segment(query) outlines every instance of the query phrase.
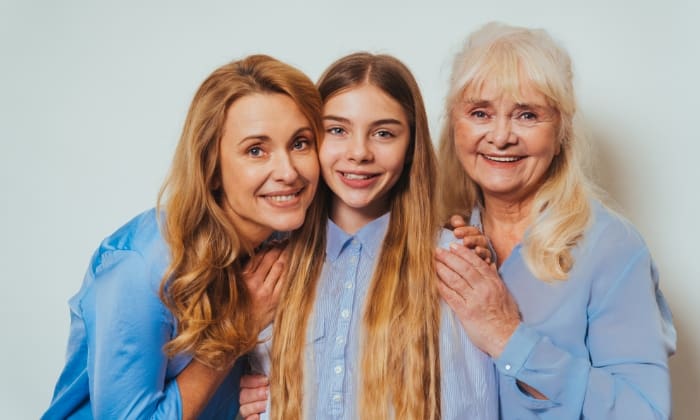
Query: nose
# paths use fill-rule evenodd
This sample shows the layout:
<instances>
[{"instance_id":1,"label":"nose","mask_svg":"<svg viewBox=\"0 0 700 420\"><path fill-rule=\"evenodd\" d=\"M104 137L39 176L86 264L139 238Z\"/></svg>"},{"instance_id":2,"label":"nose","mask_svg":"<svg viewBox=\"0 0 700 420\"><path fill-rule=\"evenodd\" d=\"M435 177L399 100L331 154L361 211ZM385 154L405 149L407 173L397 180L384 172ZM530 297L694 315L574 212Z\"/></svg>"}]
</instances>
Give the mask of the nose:
<instances>
[{"instance_id":1,"label":"nose","mask_svg":"<svg viewBox=\"0 0 700 420\"><path fill-rule=\"evenodd\" d=\"M280 152L272 162L273 165L272 172L274 180L289 184L293 183L299 176L293 157L291 155L290 151L283 152Z\"/></svg>"},{"instance_id":2,"label":"nose","mask_svg":"<svg viewBox=\"0 0 700 420\"><path fill-rule=\"evenodd\" d=\"M503 116L495 117L488 141L499 148L503 148L512 143L515 143L516 137L512 129L512 123L511 118Z\"/></svg>"},{"instance_id":3,"label":"nose","mask_svg":"<svg viewBox=\"0 0 700 420\"><path fill-rule=\"evenodd\" d=\"M361 135L355 135L348 141L347 145L346 156L349 160L357 163L371 161L372 157L372 153L368 143L370 140L365 137Z\"/></svg>"}]
</instances>

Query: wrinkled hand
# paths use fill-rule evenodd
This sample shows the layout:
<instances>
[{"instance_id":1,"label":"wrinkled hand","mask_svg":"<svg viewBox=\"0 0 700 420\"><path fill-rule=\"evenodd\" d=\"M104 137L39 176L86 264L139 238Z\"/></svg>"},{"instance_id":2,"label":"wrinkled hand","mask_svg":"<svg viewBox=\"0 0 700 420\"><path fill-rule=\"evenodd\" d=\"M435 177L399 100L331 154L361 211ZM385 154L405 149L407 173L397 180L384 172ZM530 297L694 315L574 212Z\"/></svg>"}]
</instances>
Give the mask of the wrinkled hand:
<instances>
[{"instance_id":1,"label":"wrinkled hand","mask_svg":"<svg viewBox=\"0 0 700 420\"><path fill-rule=\"evenodd\" d=\"M241 377L239 399L240 406L239 413L245 420L259 420L260 414L265 412L267 400L269 392L269 382L267 377L262 375L245 375Z\"/></svg>"},{"instance_id":2,"label":"wrinkled hand","mask_svg":"<svg viewBox=\"0 0 700 420\"><path fill-rule=\"evenodd\" d=\"M259 252L248 261L241 275L251 298L253 315L260 331L273 321L281 290L285 280L284 271L288 255L283 245L274 245L266 250Z\"/></svg>"},{"instance_id":3,"label":"wrinkled hand","mask_svg":"<svg viewBox=\"0 0 700 420\"><path fill-rule=\"evenodd\" d=\"M449 250L437 249L435 255L438 278L438 290L443 298L456 314L467 334L475 345L495 359L499 357L511 335L520 323L520 317L517 304L500 277L494 264L488 264L476 255L475 251L458 244L452 244Z\"/></svg>"},{"instance_id":4,"label":"wrinkled hand","mask_svg":"<svg viewBox=\"0 0 700 420\"><path fill-rule=\"evenodd\" d=\"M484 234L475 226L469 226L462 215L456 214L451 217L448 227L452 229L455 237L461 240L464 246L475 251L477 255L481 258L489 265L493 260L489 246L488 240Z\"/></svg>"}]
</instances>

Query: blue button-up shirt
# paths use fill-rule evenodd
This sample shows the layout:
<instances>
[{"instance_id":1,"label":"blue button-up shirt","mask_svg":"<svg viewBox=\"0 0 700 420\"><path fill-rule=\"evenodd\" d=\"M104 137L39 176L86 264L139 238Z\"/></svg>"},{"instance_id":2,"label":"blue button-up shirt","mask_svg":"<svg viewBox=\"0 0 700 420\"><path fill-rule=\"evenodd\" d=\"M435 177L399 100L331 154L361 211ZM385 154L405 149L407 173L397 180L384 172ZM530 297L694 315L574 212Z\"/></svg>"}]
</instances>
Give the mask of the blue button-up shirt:
<instances>
[{"instance_id":1,"label":"blue button-up shirt","mask_svg":"<svg viewBox=\"0 0 700 420\"><path fill-rule=\"evenodd\" d=\"M305 408L309 418L322 419L358 419L357 404L361 376L360 359L362 348L360 341L364 304L391 215L387 214L366 225L354 235L349 235L329 220L327 231L327 254L321 277L308 339L307 365L315 374L315 378L307 380ZM443 419L496 419L498 415L495 369L487 356L475 347L467 337L453 313L443 304L440 342L442 411ZM451 232L444 231L441 240L441 246L446 247L454 238Z\"/></svg>"},{"instance_id":2,"label":"blue button-up shirt","mask_svg":"<svg viewBox=\"0 0 700 420\"><path fill-rule=\"evenodd\" d=\"M517 245L499 269L499 273L517 302L522 316L522 322L511 337L496 363L499 373L501 411L503 419L610 419L614 418L635 419L669 418L671 406L668 356L674 352L676 335L670 311L659 288L658 274L643 239L630 224L610 212L597 201L592 203L593 222L572 254L575 262L567 280L546 282L535 277L526 265L521 244ZM547 396L549 400L538 400L521 391L515 380L527 383ZM479 208L472 213L471 225L481 226Z\"/></svg>"}]
</instances>

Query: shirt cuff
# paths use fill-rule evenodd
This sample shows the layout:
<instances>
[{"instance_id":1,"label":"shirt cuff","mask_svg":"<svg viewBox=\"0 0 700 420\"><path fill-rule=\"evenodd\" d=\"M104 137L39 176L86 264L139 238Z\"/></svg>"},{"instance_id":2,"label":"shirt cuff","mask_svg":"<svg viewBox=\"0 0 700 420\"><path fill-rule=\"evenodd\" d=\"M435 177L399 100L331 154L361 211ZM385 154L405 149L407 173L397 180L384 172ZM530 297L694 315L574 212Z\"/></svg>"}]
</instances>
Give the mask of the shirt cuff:
<instances>
[{"instance_id":1,"label":"shirt cuff","mask_svg":"<svg viewBox=\"0 0 700 420\"><path fill-rule=\"evenodd\" d=\"M521 322L508 341L504 349L499 358L495 359L495 364L500 373L515 378L518 374L528 359L532 351L541 337L535 330L525 325Z\"/></svg>"}]
</instances>

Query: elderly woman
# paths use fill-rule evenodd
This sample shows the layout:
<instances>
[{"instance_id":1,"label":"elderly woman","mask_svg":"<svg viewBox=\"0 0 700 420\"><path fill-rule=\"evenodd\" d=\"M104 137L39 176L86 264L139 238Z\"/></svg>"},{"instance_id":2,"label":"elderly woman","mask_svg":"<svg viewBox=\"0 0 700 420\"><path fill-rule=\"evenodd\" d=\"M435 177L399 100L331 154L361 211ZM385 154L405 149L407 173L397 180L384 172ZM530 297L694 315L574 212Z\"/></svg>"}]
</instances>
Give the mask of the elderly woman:
<instances>
[{"instance_id":1,"label":"elderly woman","mask_svg":"<svg viewBox=\"0 0 700 420\"><path fill-rule=\"evenodd\" d=\"M440 293L458 315L463 327L474 343L493 358L500 375L500 405L503 419L634 418L668 418L671 410L668 359L675 349L675 333L669 309L659 289L657 271L642 237L629 223L599 203L583 173L578 150L584 140L578 132L570 57L545 32L491 23L472 34L455 60L446 110L447 119L440 146L443 215L467 212L470 224L489 236L496 263L489 265L467 249L456 245L448 251L436 251ZM469 226L455 229L458 235Z\"/></svg>"}]
</instances>

